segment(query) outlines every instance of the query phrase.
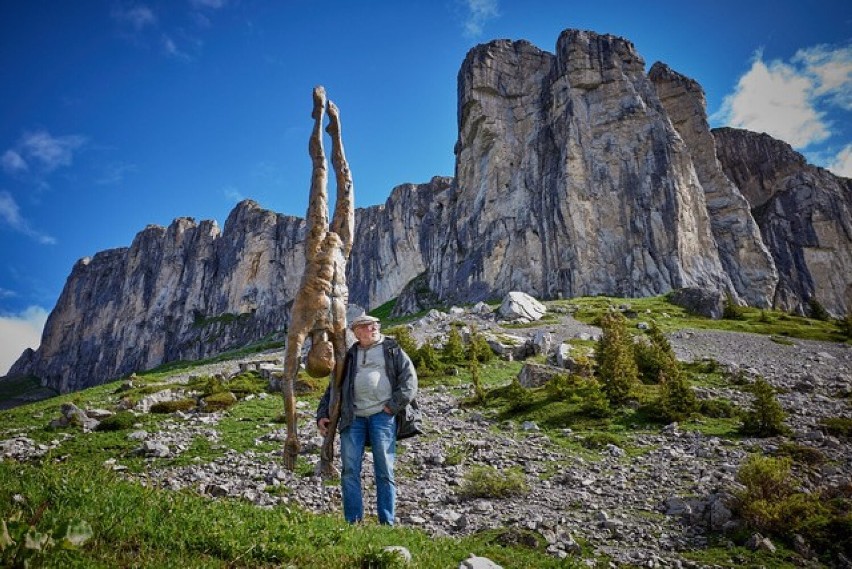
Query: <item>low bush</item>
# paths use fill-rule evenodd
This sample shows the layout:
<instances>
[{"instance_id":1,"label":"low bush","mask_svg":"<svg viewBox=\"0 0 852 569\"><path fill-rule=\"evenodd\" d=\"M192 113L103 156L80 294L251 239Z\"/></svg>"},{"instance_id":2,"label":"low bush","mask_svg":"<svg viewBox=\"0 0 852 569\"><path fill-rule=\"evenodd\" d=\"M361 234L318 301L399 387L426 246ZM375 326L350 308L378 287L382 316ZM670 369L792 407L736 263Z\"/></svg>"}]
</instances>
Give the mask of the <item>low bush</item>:
<instances>
[{"instance_id":1,"label":"low bush","mask_svg":"<svg viewBox=\"0 0 852 569\"><path fill-rule=\"evenodd\" d=\"M751 388L754 395L754 399L750 410L745 413L740 428L740 433L751 436L767 437L785 434L789 430L784 423L786 415L776 397L774 388L762 378L758 378Z\"/></svg>"},{"instance_id":2,"label":"low bush","mask_svg":"<svg viewBox=\"0 0 852 569\"><path fill-rule=\"evenodd\" d=\"M164 414L173 413L177 411L188 411L195 408L197 404L195 399L187 398L176 400L156 403L150 407L150 412L153 413Z\"/></svg>"},{"instance_id":3,"label":"low bush","mask_svg":"<svg viewBox=\"0 0 852 569\"><path fill-rule=\"evenodd\" d=\"M611 433L605 432L596 432L587 435L582 439L581 444L586 448L594 450L598 450L603 448L610 444L619 447L624 444L619 437Z\"/></svg>"},{"instance_id":4,"label":"low bush","mask_svg":"<svg viewBox=\"0 0 852 569\"><path fill-rule=\"evenodd\" d=\"M660 373L660 393L655 406L659 418L667 422L682 421L688 418L697 412L699 408L697 399L693 390L689 385L683 374L676 371L671 377L663 372Z\"/></svg>"},{"instance_id":5,"label":"low bush","mask_svg":"<svg viewBox=\"0 0 852 569\"><path fill-rule=\"evenodd\" d=\"M776 455L788 457L792 460L797 463L813 466L824 464L827 460L826 456L818 449L804 445L798 444L794 442L784 442L779 447Z\"/></svg>"},{"instance_id":6,"label":"low bush","mask_svg":"<svg viewBox=\"0 0 852 569\"><path fill-rule=\"evenodd\" d=\"M99 423L95 430L100 431L114 431L130 429L136 423L137 419L133 413L129 411L121 411L106 418Z\"/></svg>"},{"instance_id":7,"label":"low bush","mask_svg":"<svg viewBox=\"0 0 852 569\"><path fill-rule=\"evenodd\" d=\"M821 425L823 429L827 434L838 437L848 438L852 437L852 418L842 417L832 417L830 418L825 418L821 420Z\"/></svg>"},{"instance_id":8,"label":"low bush","mask_svg":"<svg viewBox=\"0 0 852 569\"><path fill-rule=\"evenodd\" d=\"M204 410L209 412L223 410L227 409L234 405L237 401L237 397L229 391L217 393L203 398L202 400L204 404Z\"/></svg>"},{"instance_id":9,"label":"low bush","mask_svg":"<svg viewBox=\"0 0 852 569\"><path fill-rule=\"evenodd\" d=\"M463 481L458 490L459 495L465 498L502 498L527 494L529 490L524 474L519 468L510 468L502 471L492 466L476 466L466 473Z\"/></svg>"},{"instance_id":10,"label":"low bush","mask_svg":"<svg viewBox=\"0 0 852 569\"><path fill-rule=\"evenodd\" d=\"M522 386L516 376L504 391L504 396L508 402L509 410L515 412L520 412L529 409L533 404L535 399L533 393L528 389Z\"/></svg>"}]
</instances>

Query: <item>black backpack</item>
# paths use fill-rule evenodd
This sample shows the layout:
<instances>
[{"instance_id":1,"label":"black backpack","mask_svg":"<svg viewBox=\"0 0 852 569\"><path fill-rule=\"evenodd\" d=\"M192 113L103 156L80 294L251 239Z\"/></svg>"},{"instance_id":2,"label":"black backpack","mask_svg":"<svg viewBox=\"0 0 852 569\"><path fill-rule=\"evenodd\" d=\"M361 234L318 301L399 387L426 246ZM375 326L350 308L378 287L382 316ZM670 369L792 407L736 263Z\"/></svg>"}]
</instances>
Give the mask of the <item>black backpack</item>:
<instances>
[{"instance_id":1,"label":"black backpack","mask_svg":"<svg viewBox=\"0 0 852 569\"><path fill-rule=\"evenodd\" d=\"M397 428L396 439L401 440L415 436L423 433L422 414L419 404L415 398L402 410L397 415ZM386 350L386 358L390 358L391 366L395 366L397 351L401 349L396 341L386 338L387 345ZM397 377L397 368L393 367L393 378Z\"/></svg>"}]
</instances>

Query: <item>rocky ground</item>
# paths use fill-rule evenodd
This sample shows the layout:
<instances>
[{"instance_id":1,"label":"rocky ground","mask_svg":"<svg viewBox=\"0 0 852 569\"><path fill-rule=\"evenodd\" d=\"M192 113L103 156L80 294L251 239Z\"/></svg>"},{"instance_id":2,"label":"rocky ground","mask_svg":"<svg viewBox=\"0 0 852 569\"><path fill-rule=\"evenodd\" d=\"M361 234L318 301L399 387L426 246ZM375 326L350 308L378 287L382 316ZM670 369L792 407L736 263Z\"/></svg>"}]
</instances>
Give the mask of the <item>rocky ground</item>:
<instances>
[{"instance_id":1,"label":"rocky ground","mask_svg":"<svg viewBox=\"0 0 852 569\"><path fill-rule=\"evenodd\" d=\"M564 557L579 553L578 541L588 543L596 554L608 554L615 563L651 567L698 566L683 558L682 552L706 545L710 528L721 529L736 523L724 501L740 464L752 451L772 452L780 439L726 440L686 431L675 425L633 435L629 451L610 444L597 459L585 459L565 449L558 439L578 439L570 429L546 435L533 423L513 424L459 405L468 391L441 386L421 389L427 435L401 442L398 451L398 522L440 536L460 536L485 529L512 527L535 530L547 539L551 556ZM675 351L685 361L713 358L733 376L752 377L760 375L784 391L778 397L788 414L795 441L820 450L830 461L804 482L813 486L838 485L852 477L852 448L816 428L820 417L852 416L849 401L852 379L852 345L794 340L791 345L776 343L767 337L737 333L686 330L669 336ZM341 512L339 488L316 477L290 473L282 468L279 453L231 452L209 464L150 470L141 482L176 489L190 487L214 497L240 496L266 508L291 503L315 512ZM173 415L158 433L135 433L151 456L174 456L200 435L216 443L219 414ZM457 492L464 476L475 465L523 469L530 492L517 498L463 500ZM559 323L505 331L531 337L544 330L557 340L580 336L600 333L564 314ZM317 463L320 440L313 421L313 409L299 401L305 459ZM725 396L740 405L748 405L748 397L737 389L703 389L702 395ZM222 362L191 373L235 373L239 362ZM369 456L365 468L366 506L375 504ZM479 326L494 333L503 331L493 320L483 319ZM277 429L261 439L283 440L283 430ZM247 359L269 359L269 353ZM289 489L285 492L274 491L279 485Z\"/></svg>"}]
</instances>

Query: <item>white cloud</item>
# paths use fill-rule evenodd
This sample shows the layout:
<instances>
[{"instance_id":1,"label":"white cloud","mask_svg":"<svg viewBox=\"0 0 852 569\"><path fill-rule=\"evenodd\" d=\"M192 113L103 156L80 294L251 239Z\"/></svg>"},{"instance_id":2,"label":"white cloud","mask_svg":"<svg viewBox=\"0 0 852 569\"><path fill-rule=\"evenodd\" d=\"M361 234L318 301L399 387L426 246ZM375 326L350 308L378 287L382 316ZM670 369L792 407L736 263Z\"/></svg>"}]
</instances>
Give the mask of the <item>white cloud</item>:
<instances>
[{"instance_id":1,"label":"white cloud","mask_svg":"<svg viewBox=\"0 0 852 569\"><path fill-rule=\"evenodd\" d=\"M28 171L28 166L26 162L19 153L12 149L8 149L3 155L2 160L2 166L7 173L13 174Z\"/></svg>"},{"instance_id":2,"label":"white cloud","mask_svg":"<svg viewBox=\"0 0 852 569\"><path fill-rule=\"evenodd\" d=\"M26 348L37 349L40 343L42 334L49 312L40 306L30 306L21 313L7 316L0 316L0 375L5 374Z\"/></svg>"},{"instance_id":3,"label":"white cloud","mask_svg":"<svg viewBox=\"0 0 852 569\"><path fill-rule=\"evenodd\" d=\"M131 27L137 32L149 26L156 26L157 22L156 16L150 8L142 4L126 8L122 7L115 7L112 11L112 17L120 23Z\"/></svg>"},{"instance_id":4,"label":"white cloud","mask_svg":"<svg viewBox=\"0 0 852 569\"><path fill-rule=\"evenodd\" d=\"M33 229L27 220L21 216L19 207L11 194L6 191L0 191L0 225L4 225L17 232L28 236L43 244L55 244L56 240L50 236Z\"/></svg>"},{"instance_id":5,"label":"white cloud","mask_svg":"<svg viewBox=\"0 0 852 569\"><path fill-rule=\"evenodd\" d=\"M832 48L822 45L800 50L787 62L779 60L764 61L762 51L755 53L751 67L739 80L733 93L725 97L721 109L710 118L714 121L731 126L769 134L785 141L799 149L825 141L835 133L834 124L829 117L830 111L852 111L852 47Z\"/></svg>"},{"instance_id":6,"label":"white cloud","mask_svg":"<svg viewBox=\"0 0 852 569\"><path fill-rule=\"evenodd\" d=\"M720 118L730 126L766 133L790 143L793 147L800 148L826 139L830 133L823 114L815 110L812 99L814 88L813 81L793 67L780 61L774 61L767 64L762 60L762 54L757 53L750 70L740 78L734 93L725 97L722 109L715 118Z\"/></svg>"},{"instance_id":7,"label":"white cloud","mask_svg":"<svg viewBox=\"0 0 852 569\"><path fill-rule=\"evenodd\" d=\"M831 160L829 162L826 167L832 172L837 175L849 178L852 178L852 144L848 144Z\"/></svg>"},{"instance_id":8,"label":"white cloud","mask_svg":"<svg viewBox=\"0 0 852 569\"><path fill-rule=\"evenodd\" d=\"M826 95L830 97L831 103L846 110L852 110L852 45L832 50L829 46L821 45L799 50L791 60L806 67L804 71L815 78L815 95L820 96Z\"/></svg>"},{"instance_id":9,"label":"white cloud","mask_svg":"<svg viewBox=\"0 0 852 569\"><path fill-rule=\"evenodd\" d=\"M87 139L79 135L68 135L55 137L45 130L41 130L33 132L26 132L18 142L15 148L4 153L4 167L6 163L6 154L13 153L18 155L24 165L36 163L43 173L49 173L61 166L70 166L73 162L74 152L83 146ZM10 163L15 161L14 157L10 157Z\"/></svg>"},{"instance_id":10,"label":"white cloud","mask_svg":"<svg viewBox=\"0 0 852 569\"><path fill-rule=\"evenodd\" d=\"M474 38L482 35L484 26L486 22L499 16L498 0L462 0L467 13L466 18L463 24L465 37Z\"/></svg>"}]
</instances>

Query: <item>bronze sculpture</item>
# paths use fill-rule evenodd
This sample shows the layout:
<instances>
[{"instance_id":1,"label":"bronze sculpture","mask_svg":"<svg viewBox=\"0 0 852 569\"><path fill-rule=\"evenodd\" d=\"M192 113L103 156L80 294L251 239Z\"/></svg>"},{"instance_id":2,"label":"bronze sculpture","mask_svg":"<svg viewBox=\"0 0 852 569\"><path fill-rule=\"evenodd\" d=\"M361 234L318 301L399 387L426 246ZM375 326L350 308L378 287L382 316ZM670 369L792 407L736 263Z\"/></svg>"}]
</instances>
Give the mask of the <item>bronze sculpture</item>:
<instances>
[{"instance_id":1,"label":"bronze sculpture","mask_svg":"<svg viewBox=\"0 0 852 569\"><path fill-rule=\"evenodd\" d=\"M348 299L345 270L352 247L354 228L354 204L352 176L344 154L338 109L332 101L327 101L324 87L318 86L313 89L313 118L315 122L309 143L309 151L313 166L309 201L306 219L307 225L305 248L306 264L301 283L292 307L285 351L283 386L287 432L284 448L284 467L293 471L300 448L297 432L294 385L299 369L299 359L306 337L312 337L307 369L313 375L331 375L330 424L322 446L319 468L320 475L330 476L336 473L333 463L335 434L340 412L340 389L346 350L346 310ZM328 218L327 167L322 138L322 121L327 108L329 123L326 129L332 140L332 163L335 172L337 191L334 213L330 223Z\"/></svg>"}]
</instances>

